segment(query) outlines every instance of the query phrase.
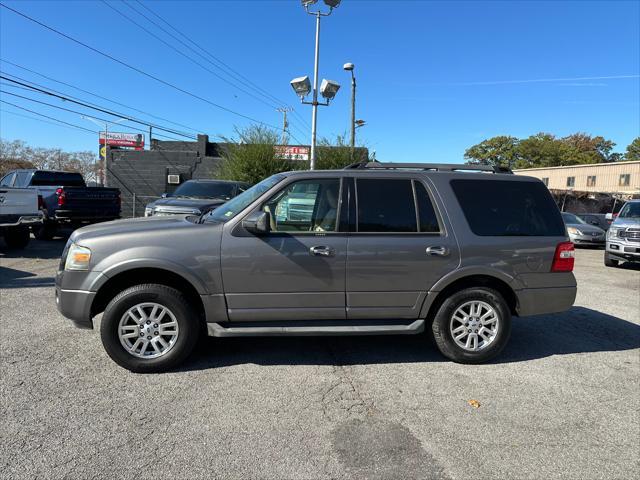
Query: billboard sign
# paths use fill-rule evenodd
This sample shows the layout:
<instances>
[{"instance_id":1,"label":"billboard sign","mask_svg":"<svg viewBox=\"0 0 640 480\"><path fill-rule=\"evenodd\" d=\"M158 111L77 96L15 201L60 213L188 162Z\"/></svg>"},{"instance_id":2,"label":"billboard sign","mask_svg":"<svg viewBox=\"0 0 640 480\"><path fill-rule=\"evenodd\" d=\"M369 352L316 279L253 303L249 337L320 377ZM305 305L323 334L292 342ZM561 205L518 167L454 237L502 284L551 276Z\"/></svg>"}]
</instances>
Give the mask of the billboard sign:
<instances>
[{"instance_id":1,"label":"billboard sign","mask_svg":"<svg viewBox=\"0 0 640 480\"><path fill-rule=\"evenodd\" d=\"M125 147L134 148L141 151L144 147L144 135L142 134L114 132L107 132L107 145L110 147ZM99 134L99 145L105 145L105 132L101 131Z\"/></svg>"},{"instance_id":2,"label":"billboard sign","mask_svg":"<svg viewBox=\"0 0 640 480\"><path fill-rule=\"evenodd\" d=\"M298 146L278 145L274 146L276 159L277 158L298 161L308 161L310 157L310 148L306 146Z\"/></svg>"}]
</instances>

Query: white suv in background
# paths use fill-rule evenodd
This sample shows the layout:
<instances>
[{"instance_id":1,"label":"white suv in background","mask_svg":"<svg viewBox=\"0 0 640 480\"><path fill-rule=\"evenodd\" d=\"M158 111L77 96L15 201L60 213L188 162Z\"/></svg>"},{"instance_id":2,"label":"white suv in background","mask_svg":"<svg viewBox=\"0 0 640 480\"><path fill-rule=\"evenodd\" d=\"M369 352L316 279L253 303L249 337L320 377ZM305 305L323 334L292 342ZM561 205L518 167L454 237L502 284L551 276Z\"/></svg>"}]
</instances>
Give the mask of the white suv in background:
<instances>
[{"instance_id":1,"label":"white suv in background","mask_svg":"<svg viewBox=\"0 0 640 480\"><path fill-rule=\"evenodd\" d=\"M611 225L607 233L606 248L604 256L604 262L607 267L616 267L622 261L640 263L640 199L629 201L624 205L616 219Z\"/></svg>"}]
</instances>

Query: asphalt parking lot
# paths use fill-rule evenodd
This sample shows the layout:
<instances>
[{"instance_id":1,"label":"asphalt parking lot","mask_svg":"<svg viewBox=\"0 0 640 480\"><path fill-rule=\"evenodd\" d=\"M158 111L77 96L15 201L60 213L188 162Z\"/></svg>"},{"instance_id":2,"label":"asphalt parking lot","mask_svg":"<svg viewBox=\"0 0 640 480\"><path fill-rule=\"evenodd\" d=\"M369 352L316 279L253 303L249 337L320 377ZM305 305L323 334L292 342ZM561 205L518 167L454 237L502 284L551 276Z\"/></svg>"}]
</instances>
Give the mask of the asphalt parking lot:
<instances>
[{"instance_id":1,"label":"asphalt parking lot","mask_svg":"<svg viewBox=\"0 0 640 480\"><path fill-rule=\"evenodd\" d=\"M1 371L0 478L274 478L416 478L459 479L636 478L640 469L640 269L603 267L601 250L578 250L575 271L579 286L576 305L567 313L514 320L511 342L498 360L488 365L466 366L445 361L423 336L391 337L207 339L181 370L161 375L136 375L120 368L104 353L97 332L76 329L56 311L53 298L54 274L64 239L46 242L33 241L27 249L16 254L0 248L0 341Z\"/></svg>"}]
</instances>

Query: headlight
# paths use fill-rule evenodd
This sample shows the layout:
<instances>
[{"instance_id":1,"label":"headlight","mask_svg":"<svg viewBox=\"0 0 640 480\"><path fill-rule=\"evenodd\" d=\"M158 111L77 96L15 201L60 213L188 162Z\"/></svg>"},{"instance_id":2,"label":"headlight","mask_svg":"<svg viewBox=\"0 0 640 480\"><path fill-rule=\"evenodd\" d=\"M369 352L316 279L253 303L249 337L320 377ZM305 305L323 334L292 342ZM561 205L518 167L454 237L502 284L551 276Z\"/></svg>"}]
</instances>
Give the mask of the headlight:
<instances>
[{"instance_id":1,"label":"headlight","mask_svg":"<svg viewBox=\"0 0 640 480\"><path fill-rule=\"evenodd\" d=\"M568 227L567 230L569 234L578 235L582 235L582 232L578 229L574 227Z\"/></svg>"},{"instance_id":2,"label":"headlight","mask_svg":"<svg viewBox=\"0 0 640 480\"><path fill-rule=\"evenodd\" d=\"M145 217L152 216L153 212L153 208L151 207L145 207L144 214Z\"/></svg>"},{"instance_id":3,"label":"headlight","mask_svg":"<svg viewBox=\"0 0 640 480\"><path fill-rule=\"evenodd\" d=\"M75 244L71 244L65 263L65 270L88 270L91 256L91 253L90 249Z\"/></svg>"},{"instance_id":4,"label":"headlight","mask_svg":"<svg viewBox=\"0 0 640 480\"><path fill-rule=\"evenodd\" d=\"M618 237L618 235L619 229L615 228L610 228L607 232L607 237L610 238L614 238Z\"/></svg>"}]
</instances>

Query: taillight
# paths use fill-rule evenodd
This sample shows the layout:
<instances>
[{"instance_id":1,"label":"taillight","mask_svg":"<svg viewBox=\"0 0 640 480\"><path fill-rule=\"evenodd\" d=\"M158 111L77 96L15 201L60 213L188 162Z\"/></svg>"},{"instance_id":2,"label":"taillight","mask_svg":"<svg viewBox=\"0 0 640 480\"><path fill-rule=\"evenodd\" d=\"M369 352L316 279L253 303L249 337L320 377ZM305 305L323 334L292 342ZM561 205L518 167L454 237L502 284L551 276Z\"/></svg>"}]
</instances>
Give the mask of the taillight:
<instances>
[{"instance_id":1,"label":"taillight","mask_svg":"<svg viewBox=\"0 0 640 480\"><path fill-rule=\"evenodd\" d=\"M45 204L42 195L38 195L37 197L38 201L38 210L44 210L45 208Z\"/></svg>"},{"instance_id":2,"label":"taillight","mask_svg":"<svg viewBox=\"0 0 640 480\"><path fill-rule=\"evenodd\" d=\"M574 244L571 242L562 242L557 245L554 256L553 262L551 268L551 272L569 272L573 271L575 259L575 253Z\"/></svg>"},{"instance_id":3,"label":"taillight","mask_svg":"<svg viewBox=\"0 0 640 480\"><path fill-rule=\"evenodd\" d=\"M57 201L58 206L62 206L65 204L66 200L66 196L65 191L61 188L56 189Z\"/></svg>"}]
</instances>

